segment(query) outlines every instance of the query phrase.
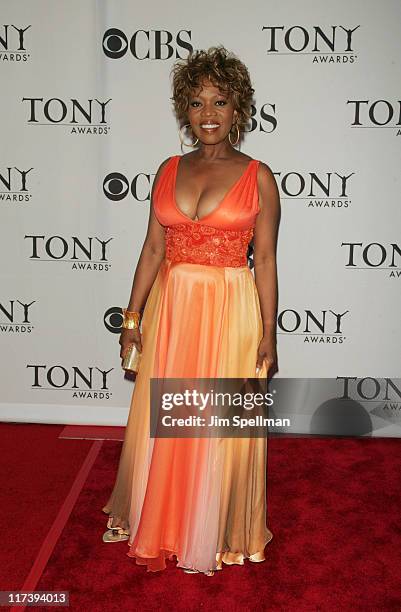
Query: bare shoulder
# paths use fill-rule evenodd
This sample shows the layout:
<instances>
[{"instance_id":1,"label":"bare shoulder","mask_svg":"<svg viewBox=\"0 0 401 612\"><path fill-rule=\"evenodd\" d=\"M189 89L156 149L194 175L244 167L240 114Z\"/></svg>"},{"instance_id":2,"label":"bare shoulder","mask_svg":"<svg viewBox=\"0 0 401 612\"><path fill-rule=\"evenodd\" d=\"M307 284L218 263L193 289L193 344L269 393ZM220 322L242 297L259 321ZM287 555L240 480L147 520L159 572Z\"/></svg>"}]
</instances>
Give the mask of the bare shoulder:
<instances>
[{"instance_id":1,"label":"bare shoulder","mask_svg":"<svg viewBox=\"0 0 401 612\"><path fill-rule=\"evenodd\" d=\"M154 189L165 167L172 158L174 156L170 156L162 161L159 166L156 172L154 181L153 182L153 189Z\"/></svg>"},{"instance_id":2,"label":"bare shoulder","mask_svg":"<svg viewBox=\"0 0 401 612\"><path fill-rule=\"evenodd\" d=\"M272 187L273 183L275 185L276 183L274 175L269 165L262 161L258 160L259 162L257 175L259 187L264 188Z\"/></svg>"},{"instance_id":3,"label":"bare shoulder","mask_svg":"<svg viewBox=\"0 0 401 612\"><path fill-rule=\"evenodd\" d=\"M158 168L156 175L160 173L163 169L174 156L169 156L161 162Z\"/></svg>"},{"instance_id":4,"label":"bare shoulder","mask_svg":"<svg viewBox=\"0 0 401 612\"><path fill-rule=\"evenodd\" d=\"M236 157L238 161L242 161L244 163L248 163L254 159L250 156L246 154L238 151Z\"/></svg>"},{"instance_id":5,"label":"bare shoulder","mask_svg":"<svg viewBox=\"0 0 401 612\"><path fill-rule=\"evenodd\" d=\"M238 165L243 167L244 170L250 162L254 161L252 157L246 154L241 152L237 152L237 154L234 159L234 160Z\"/></svg>"},{"instance_id":6,"label":"bare shoulder","mask_svg":"<svg viewBox=\"0 0 401 612\"><path fill-rule=\"evenodd\" d=\"M278 187L273 173L269 165L259 160L259 164L257 174L257 180L259 195L259 205L262 213L268 214L270 219L272 216L279 218L280 216L280 197Z\"/></svg>"}]
</instances>

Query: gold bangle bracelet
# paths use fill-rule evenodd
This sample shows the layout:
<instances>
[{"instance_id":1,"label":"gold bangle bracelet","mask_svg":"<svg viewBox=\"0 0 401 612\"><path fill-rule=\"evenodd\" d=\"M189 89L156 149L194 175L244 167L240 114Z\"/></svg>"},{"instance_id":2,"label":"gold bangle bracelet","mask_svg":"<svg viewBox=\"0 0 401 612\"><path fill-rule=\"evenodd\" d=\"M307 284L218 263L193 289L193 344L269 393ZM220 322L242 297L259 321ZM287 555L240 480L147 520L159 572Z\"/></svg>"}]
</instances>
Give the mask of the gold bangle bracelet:
<instances>
[{"instance_id":1,"label":"gold bangle bracelet","mask_svg":"<svg viewBox=\"0 0 401 612\"><path fill-rule=\"evenodd\" d=\"M141 313L136 311L129 311L125 308L122 308L123 315L123 319L122 328L127 329L139 329L140 320L141 316Z\"/></svg>"}]
</instances>

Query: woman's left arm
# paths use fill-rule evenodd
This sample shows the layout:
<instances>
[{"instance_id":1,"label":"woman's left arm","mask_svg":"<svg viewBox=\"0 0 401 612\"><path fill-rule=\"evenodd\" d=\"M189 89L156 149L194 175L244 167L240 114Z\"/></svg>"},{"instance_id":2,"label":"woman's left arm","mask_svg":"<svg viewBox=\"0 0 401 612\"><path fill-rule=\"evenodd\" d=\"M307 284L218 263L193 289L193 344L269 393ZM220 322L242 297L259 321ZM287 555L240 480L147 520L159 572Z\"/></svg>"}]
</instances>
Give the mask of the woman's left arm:
<instances>
[{"instance_id":1,"label":"woman's left arm","mask_svg":"<svg viewBox=\"0 0 401 612\"><path fill-rule=\"evenodd\" d=\"M276 255L278 231L281 213L279 193L274 176L269 166L260 161L257 176L258 184L260 212L257 216L254 232L254 252L253 256L255 276L255 281L259 297L263 327L263 336L258 348L257 367L261 368L265 359L269 378L278 370L278 364L276 344L276 336L278 289Z\"/></svg>"}]
</instances>

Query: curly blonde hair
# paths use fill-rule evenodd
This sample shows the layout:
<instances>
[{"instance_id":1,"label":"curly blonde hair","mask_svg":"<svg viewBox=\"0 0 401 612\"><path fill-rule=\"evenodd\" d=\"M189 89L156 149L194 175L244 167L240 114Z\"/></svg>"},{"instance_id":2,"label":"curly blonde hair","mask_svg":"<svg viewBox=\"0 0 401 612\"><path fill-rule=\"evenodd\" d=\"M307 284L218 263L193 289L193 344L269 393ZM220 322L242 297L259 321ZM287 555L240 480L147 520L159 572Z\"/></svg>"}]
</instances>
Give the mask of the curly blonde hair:
<instances>
[{"instance_id":1,"label":"curly blonde hair","mask_svg":"<svg viewBox=\"0 0 401 612\"><path fill-rule=\"evenodd\" d=\"M211 47L207 50L195 50L190 52L187 59L175 62L171 71L173 94L172 98L174 111L179 122L183 123L187 121L187 113L191 91L200 87L202 80L206 78L232 99L234 108L238 113L237 125L240 130L244 128L251 115L251 105L254 91L247 67L238 58L234 53L230 52L222 45Z\"/></svg>"}]
</instances>

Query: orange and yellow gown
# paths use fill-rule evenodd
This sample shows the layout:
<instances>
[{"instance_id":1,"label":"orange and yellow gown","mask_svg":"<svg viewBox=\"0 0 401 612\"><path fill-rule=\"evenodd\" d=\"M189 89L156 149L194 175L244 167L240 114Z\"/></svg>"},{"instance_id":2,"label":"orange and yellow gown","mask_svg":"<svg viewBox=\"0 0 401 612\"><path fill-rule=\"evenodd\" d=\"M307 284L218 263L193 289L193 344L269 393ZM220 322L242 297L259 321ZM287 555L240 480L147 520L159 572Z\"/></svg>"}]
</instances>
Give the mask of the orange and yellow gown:
<instances>
[{"instance_id":1,"label":"orange and yellow gown","mask_svg":"<svg viewBox=\"0 0 401 612\"><path fill-rule=\"evenodd\" d=\"M166 252L147 299L142 319L142 356L133 391L130 410L116 480L111 495L103 511L109 515L108 527L120 527L130 533L127 554L150 571L166 569L166 559L176 560L178 567L207 572L223 568L222 563L243 565L245 559L263 562L265 545L274 537L266 524L267 495L266 486L267 438L149 438L150 378L226 378L255 377L257 350L262 334L262 322L258 295L253 275L247 263L247 253L259 208L257 180L258 160L251 160L243 173L214 210L199 220L192 220L178 208L175 198L175 182L180 156L176 154L168 160L154 189L153 204L157 219L165 228ZM260 375L266 376L265 364Z\"/></svg>"}]
</instances>

